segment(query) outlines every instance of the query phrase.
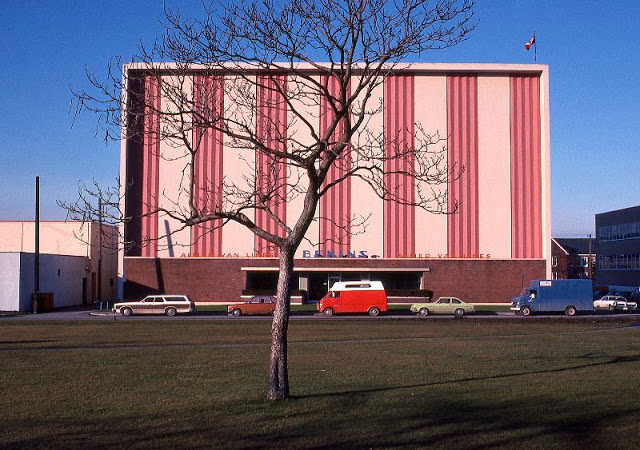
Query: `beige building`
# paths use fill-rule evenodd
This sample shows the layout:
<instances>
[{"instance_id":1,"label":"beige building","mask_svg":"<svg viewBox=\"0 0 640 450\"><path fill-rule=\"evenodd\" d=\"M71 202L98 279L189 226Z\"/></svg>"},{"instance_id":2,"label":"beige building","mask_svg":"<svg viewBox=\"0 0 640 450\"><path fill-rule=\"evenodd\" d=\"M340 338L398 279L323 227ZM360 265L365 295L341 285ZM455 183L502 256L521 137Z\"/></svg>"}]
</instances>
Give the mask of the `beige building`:
<instances>
[{"instance_id":1,"label":"beige building","mask_svg":"<svg viewBox=\"0 0 640 450\"><path fill-rule=\"evenodd\" d=\"M70 222L40 221L39 251L40 255L40 291L54 294L54 307L89 304L95 301L117 299L117 230L114 226L102 225L96 222ZM35 221L0 221L0 283L3 288L0 293L0 310L19 311L31 311L31 297L35 289Z\"/></svg>"},{"instance_id":2,"label":"beige building","mask_svg":"<svg viewBox=\"0 0 640 450\"><path fill-rule=\"evenodd\" d=\"M354 111L370 111L363 125L351 142L351 162L368 152L377 156L379 172L392 174L381 180L392 198L380 198L361 177L348 177L327 191L318 204L316 216L296 254L294 284L306 300L319 300L333 282L366 279L382 281L387 290L431 289L438 295L454 295L472 302L506 302L522 288L523 281L550 277L550 193L549 68L545 65L484 64L413 64L394 67L371 93L369 103L354 101ZM304 77L239 65L230 70L193 67L186 74L173 64L149 65L134 63L124 66L130 104L121 147L121 180L125 180L121 208L130 219L123 227L124 238L131 244L122 254L122 273L127 276L123 295L129 299L156 292L188 294L197 302L226 302L257 293L275 292L278 270L278 251L237 222L217 220L187 228L175 216L190 214L189 198L201 213L232 210L257 192L272 192L259 204L241 210L252 223L274 235L283 236L296 222L304 206L305 179L297 167L266 156L255 146L229 136L236 127L266 148L303 154L312 136L325 136L333 113L320 95L320 86L337 96L338 83L315 65L297 67ZM429 165L410 156L401 161L392 156L420 146L425 136L439 137L443 164L450 168L465 168L436 186L421 184L413 174L418 164ZM415 200L435 190L442 200L438 214L415 206ZM327 181L335 181L350 168L349 161L329 173ZM178 106L189 111L176 122L168 121ZM192 126L200 117L211 117L205 126ZM367 227L350 228L362 218Z\"/></svg>"}]
</instances>

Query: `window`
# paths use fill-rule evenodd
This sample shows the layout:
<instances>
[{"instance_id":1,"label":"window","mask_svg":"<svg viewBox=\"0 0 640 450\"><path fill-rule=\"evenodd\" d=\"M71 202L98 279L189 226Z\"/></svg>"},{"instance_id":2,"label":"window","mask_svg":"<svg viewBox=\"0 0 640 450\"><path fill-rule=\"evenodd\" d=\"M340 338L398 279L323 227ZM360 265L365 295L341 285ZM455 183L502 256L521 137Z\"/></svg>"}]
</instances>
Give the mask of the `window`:
<instances>
[{"instance_id":1,"label":"window","mask_svg":"<svg viewBox=\"0 0 640 450\"><path fill-rule=\"evenodd\" d=\"M587 265L587 257L580 257L580 266L582 267L586 267Z\"/></svg>"},{"instance_id":2,"label":"window","mask_svg":"<svg viewBox=\"0 0 640 450\"><path fill-rule=\"evenodd\" d=\"M347 288L354 289L367 289L371 287L370 284L348 284L344 286Z\"/></svg>"},{"instance_id":3,"label":"window","mask_svg":"<svg viewBox=\"0 0 640 450\"><path fill-rule=\"evenodd\" d=\"M640 238L640 222L629 222L629 223L601 226L598 230L598 240L601 242L630 239L635 239Z\"/></svg>"},{"instance_id":4,"label":"window","mask_svg":"<svg viewBox=\"0 0 640 450\"><path fill-rule=\"evenodd\" d=\"M640 270L640 254L634 252L634 254L602 255L598 257L598 266L599 270Z\"/></svg>"},{"instance_id":5,"label":"window","mask_svg":"<svg viewBox=\"0 0 640 450\"><path fill-rule=\"evenodd\" d=\"M552 267L557 267L557 256L552 256Z\"/></svg>"}]
</instances>

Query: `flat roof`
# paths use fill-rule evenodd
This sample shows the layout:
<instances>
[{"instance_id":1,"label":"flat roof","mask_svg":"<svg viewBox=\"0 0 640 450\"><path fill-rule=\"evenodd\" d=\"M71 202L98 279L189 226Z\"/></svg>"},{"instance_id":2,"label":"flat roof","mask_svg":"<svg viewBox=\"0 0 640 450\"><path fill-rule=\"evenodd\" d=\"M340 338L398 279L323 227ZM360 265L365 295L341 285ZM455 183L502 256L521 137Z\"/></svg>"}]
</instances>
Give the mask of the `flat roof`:
<instances>
[{"instance_id":1,"label":"flat roof","mask_svg":"<svg viewBox=\"0 0 640 450\"><path fill-rule=\"evenodd\" d=\"M178 70L199 71L252 71L257 72L276 71L280 70L285 71L293 70L314 72L320 70L319 68L331 68L331 64L321 62L312 64L302 63L291 64L287 62L273 62L271 68L266 68L254 64L241 62L231 63L191 64L185 69L185 65L171 62L134 62L124 64L124 71L134 70L147 71L174 71ZM440 73L463 72L484 73L488 74L517 72L524 73L539 73L548 72L548 64L519 64L497 63L398 63L385 65L385 70L400 71L407 71L419 73ZM360 65L354 64L352 70L361 70ZM338 67L334 64L333 69L337 71Z\"/></svg>"}]
</instances>

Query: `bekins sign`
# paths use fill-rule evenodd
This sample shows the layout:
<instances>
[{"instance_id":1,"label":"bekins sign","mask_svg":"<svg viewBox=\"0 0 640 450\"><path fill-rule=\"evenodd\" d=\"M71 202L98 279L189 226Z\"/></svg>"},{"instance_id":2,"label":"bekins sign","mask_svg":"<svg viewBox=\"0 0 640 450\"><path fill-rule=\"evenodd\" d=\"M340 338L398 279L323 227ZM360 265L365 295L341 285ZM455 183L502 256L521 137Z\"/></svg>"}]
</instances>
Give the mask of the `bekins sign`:
<instances>
[{"instance_id":1,"label":"bekins sign","mask_svg":"<svg viewBox=\"0 0 640 450\"><path fill-rule=\"evenodd\" d=\"M345 254L340 251L337 255L334 251L328 251L324 254L316 249L312 254L310 250L302 250L302 257L305 258L369 258L379 258L379 255L369 255L368 251L364 250L349 252Z\"/></svg>"}]
</instances>

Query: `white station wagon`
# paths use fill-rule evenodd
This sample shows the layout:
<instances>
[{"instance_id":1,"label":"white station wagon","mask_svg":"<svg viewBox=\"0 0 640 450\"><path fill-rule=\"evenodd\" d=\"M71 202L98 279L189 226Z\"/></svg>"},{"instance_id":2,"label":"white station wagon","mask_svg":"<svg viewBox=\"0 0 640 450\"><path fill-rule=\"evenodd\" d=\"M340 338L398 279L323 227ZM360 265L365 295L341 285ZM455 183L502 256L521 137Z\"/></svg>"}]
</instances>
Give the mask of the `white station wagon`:
<instances>
[{"instance_id":1,"label":"white station wagon","mask_svg":"<svg viewBox=\"0 0 640 450\"><path fill-rule=\"evenodd\" d=\"M122 302L114 303L113 312L120 313L124 316L129 316L135 314L163 314L169 316L173 316L179 313L190 313L195 312L195 306L192 300L186 295L151 295L139 301Z\"/></svg>"}]
</instances>

